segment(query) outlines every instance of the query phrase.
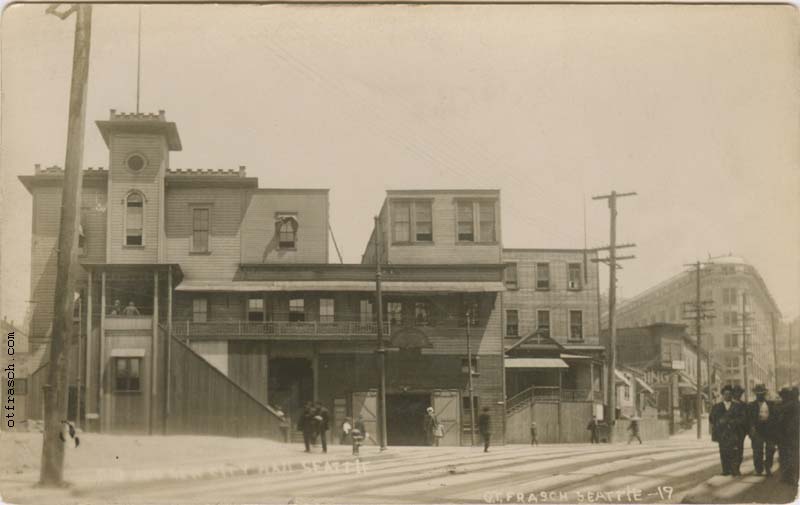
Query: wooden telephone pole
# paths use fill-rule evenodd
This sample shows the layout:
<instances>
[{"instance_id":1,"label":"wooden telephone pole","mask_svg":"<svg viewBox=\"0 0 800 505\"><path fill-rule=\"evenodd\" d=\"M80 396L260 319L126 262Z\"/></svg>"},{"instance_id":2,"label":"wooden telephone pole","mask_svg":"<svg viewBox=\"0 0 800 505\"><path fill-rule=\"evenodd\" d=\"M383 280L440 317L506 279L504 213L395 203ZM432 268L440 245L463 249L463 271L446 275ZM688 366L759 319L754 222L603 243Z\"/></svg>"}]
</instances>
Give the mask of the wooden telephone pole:
<instances>
[{"instance_id":1,"label":"wooden telephone pole","mask_svg":"<svg viewBox=\"0 0 800 505\"><path fill-rule=\"evenodd\" d=\"M616 413L616 387L615 383L616 357L616 323L615 319L616 301L616 270L621 267L617 262L621 260L634 259L635 255L623 256L616 256L616 249L635 246L635 244L628 244L616 245L616 236L617 198L636 195L636 192L620 193L613 191L608 195L594 196L592 200L607 199L610 212L610 246L595 248L597 251L608 250L609 254L608 258L597 259L592 261L600 261L608 264L610 269L609 280L609 332L610 336L608 364L609 420L609 442L613 442Z\"/></svg>"},{"instance_id":2,"label":"wooden telephone pole","mask_svg":"<svg viewBox=\"0 0 800 505\"><path fill-rule=\"evenodd\" d=\"M382 295L381 276L382 278L380 251L381 239L380 219L377 215L374 219L375 227L376 288L377 332L377 347L376 351L378 363L377 364L379 379L377 398L377 427L379 439L380 451L387 450L386 398L385 394L386 386L386 350L384 346L383 335L383 314Z\"/></svg>"},{"instance_id":3,"label":"wooden telephone pole","mask_svg":"<svg viewBox=\"0 0 800 505\"><path fill-rule=\"evenodd\" d=\"M68 348L73 342L73 325L74 293L76 284L77 238L80 220L79 205L81 193L85 113L85 105L88 83L92 5L77 3L64 12L57 12L57 5L49 6L46 12L64 19L76 11L72 80L70 92L67 143L60 218L60 229L58 242L54 310L47 381L44 387L44 426L40 483L47 486L60 486L63 480L64 446L59 436L67 413Z\"/></svg>"},{"instance_id":4,"label":"wooden telephone pole","mask_svg":"<svg viewBox=\"0 0 800 505\"><path fill-rule=\"evenodd\" d=\"M742 291L742 362L743 384L745 398L745 402L749 402L749 389L750 391L748 380L748 366L747 335L748 337L747 328L748 315L747 310L747 293Z\"/></svg>"},{"instance_id":5,"label":"wooden telephone pole","mask_svg":"<svg viewBox=\"0 0 800 505\"><path fill-rule=\"evenodd\" d=\"M695 325L697 352L696 375L696 394L695 411L697 423L697 440L702 438L701 420L702 404L702 377L701 373L702 367L702 319L710 319L714 317L712 304L714 300L701 300L701 269L704 264L710 264L698 261L693 264L683 265L695 268L696 294L696 302L684 304L684 319L694 319ZM707 361L707 376L709 400L710 398L710 384L711 380L710 371L710 351L706 353Z\"/></svg>"}]
</instances>

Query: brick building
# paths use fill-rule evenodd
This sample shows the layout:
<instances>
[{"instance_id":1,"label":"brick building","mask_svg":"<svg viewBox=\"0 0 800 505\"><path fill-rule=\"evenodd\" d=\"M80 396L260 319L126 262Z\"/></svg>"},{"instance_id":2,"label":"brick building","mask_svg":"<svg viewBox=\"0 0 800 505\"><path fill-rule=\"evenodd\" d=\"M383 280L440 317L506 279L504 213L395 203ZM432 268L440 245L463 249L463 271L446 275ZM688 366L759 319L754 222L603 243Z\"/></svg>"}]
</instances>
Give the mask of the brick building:
<instances>
[{"instance_id":1,"label":"brick building","mask_svg":"<svg viewBox=\"0 0 800 505\"><path fill-rule=\"evenodd\" d=\"M701 271L701 299L711 302L716 318L703 321L703 348L710 350L712 359L722 367L721 384L743 384L742 349L744 332L747 336L747 355L748 391L752 390L755 384L762 383L774 391L774 359L771 320L780 321L781 314L766 285L756 269L740 258L732 256L710 258L711 263L704 265ZM617 324L619 328L648 326L657 323L689 323L684 318L684 304L694 302L696 298L696 280L694 272L683 272L620 304L617 309ZM743 313L748 316L743 329L742 318ZM747 305L743 308L743 294L746 294ZM715 383L713 388L718 391L720 384Z\"/></svg>"}]
</instances>

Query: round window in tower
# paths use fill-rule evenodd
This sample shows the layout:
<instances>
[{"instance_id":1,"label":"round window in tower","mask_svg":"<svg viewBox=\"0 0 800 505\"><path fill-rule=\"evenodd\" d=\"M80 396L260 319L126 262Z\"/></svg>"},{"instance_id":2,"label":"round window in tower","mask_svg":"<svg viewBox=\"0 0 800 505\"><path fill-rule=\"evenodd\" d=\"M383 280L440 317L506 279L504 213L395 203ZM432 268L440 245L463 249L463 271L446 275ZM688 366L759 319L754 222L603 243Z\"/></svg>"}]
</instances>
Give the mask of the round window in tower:
<instances>
[{"instance_id":1,"label":"round window in tower","mask_svg":"<svg viewBox=\"0 0 800 505\"><path fill-rule=\"evenodd\" d=\"M144 156L137 153L135 153L128 156L126 160L126 164L127 168L135 172L139 172L148 164Z\"/></svg>"}]
</instances>

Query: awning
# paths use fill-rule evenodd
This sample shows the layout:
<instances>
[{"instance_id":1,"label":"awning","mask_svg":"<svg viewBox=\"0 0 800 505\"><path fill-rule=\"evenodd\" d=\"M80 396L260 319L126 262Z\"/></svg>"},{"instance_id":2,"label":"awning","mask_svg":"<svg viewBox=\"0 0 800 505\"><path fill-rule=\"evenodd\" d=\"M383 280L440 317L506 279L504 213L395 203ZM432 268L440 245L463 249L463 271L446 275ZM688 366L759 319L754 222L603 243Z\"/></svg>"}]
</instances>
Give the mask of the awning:
<instances>
[{"instance_id":1,"label":"awning","mask_svg":"<svg viewBox=\"0 0 800 505\"><path fill-rule=\"evenodd\" d=\"M134 349L126 348L117 348L111 350L111 357L145 357L145 349L139 348L132 348Z\"/></svg>"},{"instance_id":2,"label":"awning","mask_svg":"<svg viewBox=\"0 0 800 505\"><path fill-rule=\"evenodd\" d=\"M311 281L289 280L263 281L191 281L185 280L176 287L176 291L193 292L237 292L300 291L357 291L370 292L375 291L375 281L335 281L325 280ZM457 281L383 281L382 290L388 292L504 292L505 288L503 282Z\"/></svg>"},{"instance_id":3,"label":"awning","mask_svg":"<svg viewBox=\"0 0 800 505\"><path fill-rule=\"evenodd\" d=\"M628 386L630 386L631 385L629 379L623 374L618 370L615 370L615 374L617 379L622 382Z\"/></svg>"},{"instance_id":4,"label":"awning","mask_svg":"<svg viewBox=\"0 0 800 505\"><path fill-rule=\"evenodd\" d=\"M561 354L560 357L564 359L593 359L589 356L579 355L569 354Z\"/></svg>"},{"instance_id":5,"label":"awning","mask_svg":"<svg viewBox=\"0 0 800 505\"><path fill-rule=\"evenodd\" d=\"M654 394L654 390L645 382L639 378L635 376L635 381L645 390L652 394Z\"/></svg>"},{"instance_id":6,"label":"awning","mask_svg":"<svg viewBox=\"0 0 800 505\"><path fill-rule=\"evenodd\" d=\"M505 368L569 368L566 362L558 358L505 358Z\"/></svg>"}]
</instances>

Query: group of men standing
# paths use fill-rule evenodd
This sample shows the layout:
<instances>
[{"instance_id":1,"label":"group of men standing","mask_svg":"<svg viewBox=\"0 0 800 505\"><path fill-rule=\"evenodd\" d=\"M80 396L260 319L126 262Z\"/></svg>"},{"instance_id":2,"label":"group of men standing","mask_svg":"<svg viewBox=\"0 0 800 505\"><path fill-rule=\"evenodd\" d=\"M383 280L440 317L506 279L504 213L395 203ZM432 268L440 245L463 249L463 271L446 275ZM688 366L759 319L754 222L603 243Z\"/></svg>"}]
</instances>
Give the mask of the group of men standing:
<instances>
[{"instance_id":1,"label":"group of men standing","mask_svg":"<svg viewBox=\"0 0 800 505\"><path fill-rule=\"evenodd\" d=\"M767 390L764 385L759 384L754 389L756 400L744 404L741 397L745 391L739 386L725 385L721 391L723 399L712 407L709 417L709 423L712 440L718 443L723 475L739 476L743 455L745 437L750 437L753 451L754 470L757 475L771 476L776 446L780 456L781 480L792 485L798 485L798 459L800 426L798 392L797 388L784 388L779 392L780 402L774 402L766 399Z\"/></svg>"},{"instance_id":2,"label":"group of men standing","mask_svg":"<svg viewBox=\"0 0 800 505\"><path fill-rule=\"evenodd\" d=\"M316 443L316 440L319 436L321 443L323 452L327 454L327 446L326 433L329 428L329 411L319 401L314 404L307 402L298 423L298 429L302 430L305 447L305 452L310 452L311 444Z\"/></svg>"}]
</instances>

